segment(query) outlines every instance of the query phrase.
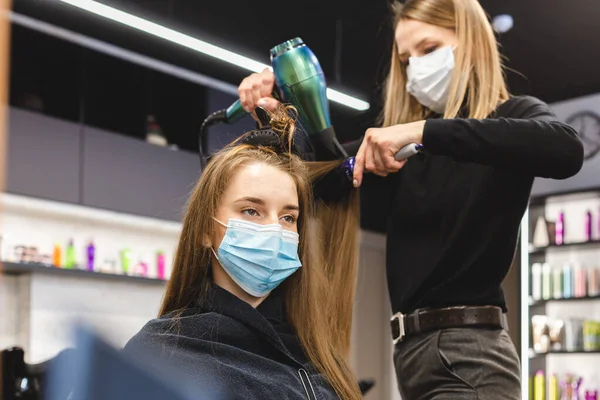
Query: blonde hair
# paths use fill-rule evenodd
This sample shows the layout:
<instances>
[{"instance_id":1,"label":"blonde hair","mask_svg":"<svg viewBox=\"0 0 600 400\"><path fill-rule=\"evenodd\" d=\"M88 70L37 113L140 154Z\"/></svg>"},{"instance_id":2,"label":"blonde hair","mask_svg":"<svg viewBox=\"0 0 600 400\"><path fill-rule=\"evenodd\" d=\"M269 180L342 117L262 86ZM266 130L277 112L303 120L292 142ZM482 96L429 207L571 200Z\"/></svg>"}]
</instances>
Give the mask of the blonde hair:
<instances>
[{"instance_id":1,"label":"blonde hair","mask_svg":"<svg viewBox=\"0 0 600 400\"><path fill-rule=\"evenodd\" d=\"M329 205L313 200L312 182L338 166L341 162L319 163L307 163L290 151L293 139L295 118L290 118L291 107L282 106L270 116L272 129L281 135L281 142L289 144L288 151L235 142L216 154L207 165L189 200L170 278L159 315L182 311L206 295L209 283L211 250L203 245L202 238L213 230L213 220L230 180L240 167L258 162L270 165L288 173L296 184L299 199L300 215L298 220L299 254L303 267L282 283L288 319L297 334L307 356L312 363L324 376L342 399L361 399L357 382L348 365L352 311L358 263L359 205L358 191L353 189L343 201Z\"/></svg>"},{"instance_id":2,"label":"blonde hair","mask_svg":"<svg viewBox=\"0 0 600 400\"><path fill-rule=\"evenodd\" d=\"M452 30L456 33L458 45L455 51L455 62L447 105L445 109L444 118L455 118L466 105L469 118L483 119L487 117L503 102L509 98L508 90L505 82L502 63L494 33L485 12L477 0L409 0L404 4L393 4L394 22L394 29L401 20L414 20ZM394 40L390 68L384 89L384 107L380 122L385 126L406 123L424 119L432 112L423 106L412 96L405 89L407 79L405 67L400 62L396 43Z\"/></svg>"}]
</instances>

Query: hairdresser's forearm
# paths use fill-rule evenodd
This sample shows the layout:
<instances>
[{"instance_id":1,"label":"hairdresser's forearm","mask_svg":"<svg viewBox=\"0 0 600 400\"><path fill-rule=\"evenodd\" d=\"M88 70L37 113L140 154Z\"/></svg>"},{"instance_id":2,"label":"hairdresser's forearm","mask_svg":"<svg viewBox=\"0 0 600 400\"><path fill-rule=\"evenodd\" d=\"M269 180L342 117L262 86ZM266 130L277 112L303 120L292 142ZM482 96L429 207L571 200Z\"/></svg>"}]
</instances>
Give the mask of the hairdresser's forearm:
<instances>
[{"instance_id":1,"label":"hairdresser's forearm","mask_svg":"<svg viewBox=\"0 0 600 400\"><path fill-rule=\"evenodd\" d=\"M534 118L522 119L503 118L478 120L474 119L440 119L427 121L423 135L423 143L426 150L433 154L448 156L463 162L471 162L495 167L512 169L519 173L557 179L564 179L574 175L580 170L583 162L583 147L574 129L548 115L538 115Z\"/></svg>"}]
</instances>

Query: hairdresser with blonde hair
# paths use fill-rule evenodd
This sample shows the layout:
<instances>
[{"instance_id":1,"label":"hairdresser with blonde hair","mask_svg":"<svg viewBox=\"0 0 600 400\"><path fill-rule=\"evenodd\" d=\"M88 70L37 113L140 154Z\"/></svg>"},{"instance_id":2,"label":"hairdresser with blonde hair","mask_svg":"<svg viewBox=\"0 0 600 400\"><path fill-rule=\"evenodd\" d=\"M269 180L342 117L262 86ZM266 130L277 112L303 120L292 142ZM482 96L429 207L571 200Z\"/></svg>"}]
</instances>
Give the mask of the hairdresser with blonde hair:
<instances>
[{"instance_id":1,"label":"hairdresser with blonde hair","mask_svg":"<svg viewBox=\"0 0 600 400\"><path fill-rule=\"evenodd\" d=\"M400 391L404 400L441 399L521 399L519 358L508 334L504 314L507 310L501 284L510 267L516 248L520 222L526 208L534 177L564 179L575 175L583 164L583 149L574 129L559 121L545 103L533 97L511 97L508 92L494 34L484 11L476 0L409 0L394 5L394 43L384 99L382 127L368 129L356 156L355 186L361 186L366 170L386 177L390 195L371 207L389 205L387 240L387 278L393 313L391 325L395 346L394 358ZM267 96L273 84L270 72L246 78L240 87L240 97L246 106L274 103ZM394 161L394 153L409 143L422 144L423 152L405 161Z\"/></svg>"}]
</instances>

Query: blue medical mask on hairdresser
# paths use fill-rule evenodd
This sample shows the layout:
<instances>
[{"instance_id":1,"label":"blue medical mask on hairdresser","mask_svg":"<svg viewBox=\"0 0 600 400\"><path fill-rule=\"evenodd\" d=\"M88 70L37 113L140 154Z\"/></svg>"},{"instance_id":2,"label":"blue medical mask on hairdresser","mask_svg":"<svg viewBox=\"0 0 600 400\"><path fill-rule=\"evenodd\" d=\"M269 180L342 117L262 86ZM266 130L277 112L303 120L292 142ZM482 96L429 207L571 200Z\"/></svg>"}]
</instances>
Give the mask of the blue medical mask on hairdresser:
<instances>
[{"instance_id":1,"label":"blue medical mask on hairdresser","mask_svg":"<svg viewBox=\"0 0 600 400\"><path fill-rule=\"evenodd\" d=\"M227 228L223 239L215 256L228 275L245 291L254 297L262 297L268 294L287 278L299 269L302 265L299 259L298 250L299 236L296 232L285 230L278 224L263 225L236 219L229 219L228 225L214 218L219 223Z\"/></svg>"},{"instance_id":2,"label":"blue medical mask on hairdresser","mask_svg":"<svg viewBox=\"0 0 600 400\"><path fill-rule=\"evenodd\" d=\"M439 114L444 113L449 94L452 71L455 65L454 52L453 54L454 47L446 46L420 57L410 57L406 71L408 80L406 86L406 90L424 106Z\"/></svg>"}]
</instances>

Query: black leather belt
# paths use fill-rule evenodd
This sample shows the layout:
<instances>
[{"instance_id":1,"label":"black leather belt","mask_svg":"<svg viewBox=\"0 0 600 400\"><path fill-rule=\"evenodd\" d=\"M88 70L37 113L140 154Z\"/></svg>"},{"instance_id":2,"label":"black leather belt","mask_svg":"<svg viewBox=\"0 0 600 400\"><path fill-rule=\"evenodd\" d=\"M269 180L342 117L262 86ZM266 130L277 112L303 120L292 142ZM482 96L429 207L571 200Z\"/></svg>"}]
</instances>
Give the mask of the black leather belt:
<instances>
[{"instance_id":1,"label":"black leather belt","mask_svg":"<svg viewBox=\"0 0 600 400\"><path fill-rule=\"evenodd\" d=\"M501 308L493 306L479 306L475 307L467 306L461 306L436 309L425 309L406 315L397 312L390 320L394 344L399 343L405 336L415 334L442 329L464 327L484 327L508 329L506 317Z\"/></svg>"}]
</instances>

